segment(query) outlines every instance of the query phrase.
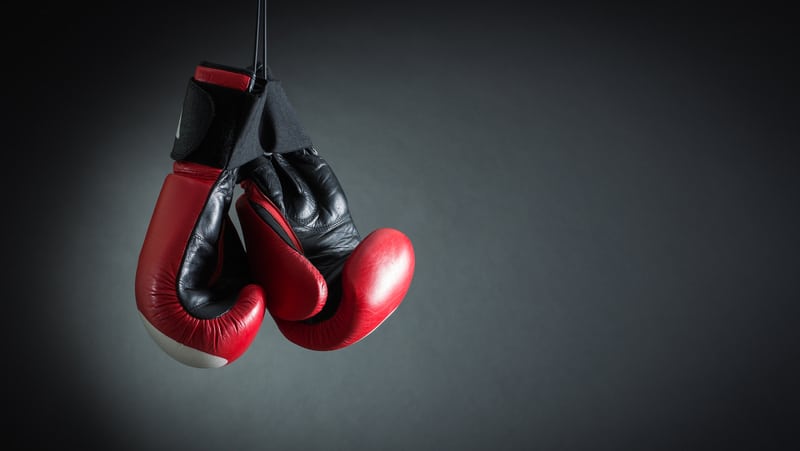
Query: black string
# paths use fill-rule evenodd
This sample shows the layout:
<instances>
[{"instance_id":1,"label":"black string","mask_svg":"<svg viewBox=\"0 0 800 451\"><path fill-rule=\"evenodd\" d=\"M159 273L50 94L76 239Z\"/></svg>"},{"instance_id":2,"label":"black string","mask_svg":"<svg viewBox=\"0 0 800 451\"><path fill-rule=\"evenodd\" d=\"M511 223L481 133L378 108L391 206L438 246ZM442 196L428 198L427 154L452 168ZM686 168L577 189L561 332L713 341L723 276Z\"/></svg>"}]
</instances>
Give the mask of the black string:
<instances>
[{"instance_id":1,"label":"black string","mask_svg":"<svg viewBox=\"0 0 800 451\"><path fill-rule=\"evenodd\" d=\"M262 14L261 9L261 0L258 0L256 21L255 34L255 38L253 58L253 70L254 76L257 76L258 64L258 52L260 27L261 23L260 24Z\"/></svg>"},{"instance_id":2,"label":"black string","mask_svg":"<svg viewBox=\"0 0 800 451\"><path fill-rule=\"evenodd\" d=\"M253 70L254 76L257 76L259 67L258 60L258 54L261 29L263 24L263 59L261 67L263 74L263 79L267 78L267 0L257 0L257 19L255 35L255 41L253 59Z\"/></svg>"},{"instance_id":3,"label":"black string","mask_svg":"<svg viewBox=\"0 0 800 451\"><path fill-rule=\"evenodd\" d=\"M263 42L263 63L264 79L267 79L267 0L263 0L264 4L263 5L263 35L264 33Z\"/></svg>"}]
</instances>

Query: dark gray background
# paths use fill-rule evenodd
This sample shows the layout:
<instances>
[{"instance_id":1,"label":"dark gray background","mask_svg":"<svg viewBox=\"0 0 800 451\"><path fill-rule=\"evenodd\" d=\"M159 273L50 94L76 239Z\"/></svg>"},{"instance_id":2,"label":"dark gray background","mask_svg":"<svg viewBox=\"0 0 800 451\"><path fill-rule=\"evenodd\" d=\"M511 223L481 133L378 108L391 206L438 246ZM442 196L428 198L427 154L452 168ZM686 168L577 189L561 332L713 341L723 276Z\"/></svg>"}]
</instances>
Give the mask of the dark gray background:
<instances>
[{"instance_id":1,"label":"dark gray background","mask_svg":"<svg viewBox=\"0 0 800 451\"><path fill-rule=\"evenodd\" d=\"M791 42L798 16L759 3L759 9L705 8L673 2L656 6L495 2L269 1L269 61L318 148L338 172L362 234L386 225L405 231L415 244L417 265L412 287L398 311L366 340L343 350L325 353L304 350L286 341L268 319L248 353L228 367L209 371L185 367L164 354L147 335L135 309L134 278L139 249L164 176L172 169L169 154L188 77L201 60L244 67L251 62L255 1L232 2L44 3L5 15L25 31L4 30L6 188L7 298L5 302L4 442L140 450L363 450L517 449L576 450L796 449L798 418L799 221L797 53Z\"/></svg>"}]
</instances>

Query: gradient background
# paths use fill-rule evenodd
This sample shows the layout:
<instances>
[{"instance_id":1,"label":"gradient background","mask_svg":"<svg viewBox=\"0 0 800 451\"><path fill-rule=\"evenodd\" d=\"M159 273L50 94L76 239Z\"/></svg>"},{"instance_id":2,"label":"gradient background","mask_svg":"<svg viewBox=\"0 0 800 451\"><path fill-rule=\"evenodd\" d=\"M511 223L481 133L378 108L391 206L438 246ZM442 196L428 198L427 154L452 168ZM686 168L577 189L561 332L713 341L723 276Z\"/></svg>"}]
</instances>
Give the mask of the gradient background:
<instances>
[{"instance_id":1,"label":"gradient background","mask_svg":"<svg viewBox=\"0 0 800 451\"><path fill-rule=\"evenodd\" d=\"M286 341L268 319L248 353L227 368L206 371L183 366L164 354L147 334L134 308L134 278L139 249L164 176L171 170L170 151L188 77L202 60L243 67L251 62L255 2L107 2L89 7L75 2L41 2L7 14L4 36L6 177L6 287L13 287L5 302L4 443L134 450L366 450L515 449L576 450L797 449L800 412L798 390L800 295L800 173L796 36L797 16L758 2L759 9L701 8L691 4L589 6L576 3L369 1L269 1L269 62L322 155L334 166L362 234L386 225L405 231L416 245L417 269L409 294L397 312L367 339L343 350L326 353L307 351Z\"/></svg>"}]
</instances>

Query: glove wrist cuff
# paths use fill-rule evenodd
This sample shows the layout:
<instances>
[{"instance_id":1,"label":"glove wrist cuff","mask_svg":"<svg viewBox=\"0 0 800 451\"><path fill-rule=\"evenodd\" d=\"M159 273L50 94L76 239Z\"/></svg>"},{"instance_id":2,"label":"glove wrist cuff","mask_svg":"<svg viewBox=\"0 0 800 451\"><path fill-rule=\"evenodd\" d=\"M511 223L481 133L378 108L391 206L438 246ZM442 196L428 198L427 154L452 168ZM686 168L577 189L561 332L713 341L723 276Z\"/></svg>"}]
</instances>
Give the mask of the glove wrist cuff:
<instances>
[{"instance_id":1,"label":"glove wrist cuff","mask_svg":"<svg viewBox=\"0 0 800 451\"><path fill-rule=\"evenodd\" d=\"M260 101L260 96L252 91L256 80L253 74L241 69L203 63L198 65L193 76L188 83L170 157L174 160L191 162L221 169L232 169L256 158L262 153L261 149L240 145L241 137L247 134L248 126Z\"/></svg>"}]
</instances>

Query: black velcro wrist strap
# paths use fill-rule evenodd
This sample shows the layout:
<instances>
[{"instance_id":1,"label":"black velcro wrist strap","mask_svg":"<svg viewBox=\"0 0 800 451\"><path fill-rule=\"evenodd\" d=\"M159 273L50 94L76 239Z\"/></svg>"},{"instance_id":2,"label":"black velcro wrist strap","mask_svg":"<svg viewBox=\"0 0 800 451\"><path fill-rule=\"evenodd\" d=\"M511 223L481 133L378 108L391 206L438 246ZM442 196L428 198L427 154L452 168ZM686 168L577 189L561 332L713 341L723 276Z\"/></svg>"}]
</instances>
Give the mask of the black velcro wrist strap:
<instances>
[{"instance_id":1,"label":"black velcro wrist strap","mask_svg":"<svg viewBox=\"0 0 800 451\"><path fill-rule=\"evenodd\" d=\"M286 153L314 146L312 142L298 118L284 91L280 81L276 80L269 80L266 87L266 111L262 134L262 142L266 151L276 153Z\"/></svg>"},{"instance_id":2,"label":"black velcro wrist strap","mask_svg":"<svg viewBox=\"0 0 800 451\"><path fill-rule=\"evenodd\" d=\"M246 122L237 143L236 161L244 164L259 156L251 153L250 149L257 149L259 154L263 152L272 153L286 153L312 147L313 143L298 119L296 113L278 80L269 79L263 92L253 105L250 116Z\"/></svg>"},{"instance_id":3,"label":"black velcro wrist strap","mask_svg":"<svg viewBox=\"0 0 800 451\"><path fill-rule=\"evenodd\" d=\"M171 155L172 160L188 161L222 169L230 169L235 168L261 155L261 150L238 146L237 143L243 127L249 122L256 98L254 94L207 83L201 83L191 78L188 85Z\"/></svg>"},{"instance_id":4,"label":"black velcro wrist strap","mask_svg":"<svg viewBox=\"0 0 800 451\"><path fill-rule=\"evenodd\" d=\"M171 155L174 160L189 161L223 169L237 168L257 158L263 153L286 153L312 147L313 143L300 122L279 81L269 78L262 92L240 91L191 79L188 85Z\"/></svg>"}]
</instances>

